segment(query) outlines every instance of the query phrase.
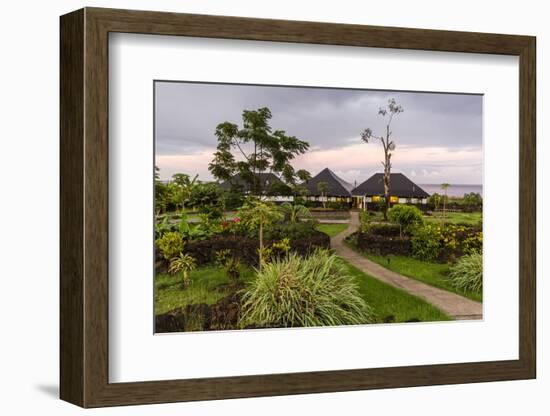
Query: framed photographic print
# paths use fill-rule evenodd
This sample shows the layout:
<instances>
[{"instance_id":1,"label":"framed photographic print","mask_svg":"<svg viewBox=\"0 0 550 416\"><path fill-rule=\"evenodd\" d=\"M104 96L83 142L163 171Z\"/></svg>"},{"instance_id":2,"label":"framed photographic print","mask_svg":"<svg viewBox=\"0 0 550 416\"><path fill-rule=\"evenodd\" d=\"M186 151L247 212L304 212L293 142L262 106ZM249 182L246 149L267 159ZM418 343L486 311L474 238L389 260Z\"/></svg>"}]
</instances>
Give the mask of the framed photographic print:
<instances>
[{"instance_id":1,"label":"framed photographic print","mask_svg":"<svg viewBox=\"0 0 550 416\"><path fill-rule=\"evenodd\" d=\"M536 377L535 289L535 113L535 37L90 8L61 16L61 398L84 407L92 407L523 379Z\"/></svg>"}]
</instances>

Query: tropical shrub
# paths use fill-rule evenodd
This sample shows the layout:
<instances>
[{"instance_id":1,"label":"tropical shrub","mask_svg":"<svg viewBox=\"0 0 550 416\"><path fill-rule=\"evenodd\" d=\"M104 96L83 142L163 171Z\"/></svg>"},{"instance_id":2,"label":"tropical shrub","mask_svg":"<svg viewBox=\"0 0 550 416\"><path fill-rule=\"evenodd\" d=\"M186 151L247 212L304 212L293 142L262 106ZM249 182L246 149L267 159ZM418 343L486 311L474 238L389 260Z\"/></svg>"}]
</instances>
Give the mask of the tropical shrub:
<instances>
[{"instance_id":1,"label":"tropical shrub","mask_svg":"<svg viewBox=\"0 0 550 416\"><path fill-rule=\"evenodd\" d=\"M191 270L195 269L196 265L196 262L194 258L188 254L179 253L179 256L172 258L170 262L169 270L168 270L170 274L182 273L183 283L185 287L189 286L190 282L189 274Z\"/></svg>"},{"instance_id":2,"label":"tropical shrub","mask_svg":"<svg viewBox=\"0 0 550 416\"><path fill-rule=\"evenodd\" d=\"M220 224L221 228L221 232L227 234L232 234L234 235L243 231L243 227L240 218L236 217L228 220L223 220Z\"/></svg>"},{"instance_id":3,"label":"tropical shrub","mask_svg":"<svg viewBox=\"0 0 550 416\"><path fill-rule=\"evenodd\" d=\"M187 206L195 208L206 214L209 210L222 210L223 206L223 192L216 183L198 183L191 189Z\"/></svg>"},{"instance_id":4,"label":"tropical shrub","mask_svg":"<svg viewBox=\"0 0 550 416\"><path fill-rule=\"evenodd\" d=\"M471 254L482 251L483 239L483 235L482 230L474 232L476 233L467 236L462 242L463 252L466 254Z\"/></svg>"},{"instance_id":5,"label":"tropical shrub","mask_svg":"<svg viewBox=\"0 0 550 416\"><path fill-rule=\"evenodd\" d=\"M177 227L175 224L170 223L167 215L163 215L162 220L157 219L155 223L155 238L157 239L163 236L164 234L168 232L175 231Z\"/></svg>"},{"instance_id":6,"label":"tropical shrub","mask_svg":"<svg viewBox=\"0 0 550 416\"><path fill-rule=\"evenodd\" d=\"M217 215L213 217L207 213L199 213L200 222L193 227L189 227L188 231L183 235L191 240L198 239L203 239L210 238L218 234L220 234L225 231L222 225L222 221L217 217Z\"/></svg>"},{"instance_id":7,"label":"tropical shrub","mask_svg":"<svg viewBox=\"0 0 550 416\"><path fill-rule=\"evenodd\" d=\"M452 285L457 289L479 293L482 291L483 271L483 264L482 255L477 252L461 257L453 267L452 265L449 277Z\"/></svg>"},{"instance_id":8,"label":"tropical shrub","mask_svg":"<svg viewBox=\"0 0 550 416\"><path fill-rule=\"evenodd\" d=\"M228 275L229 280L236 284L240 276L240 260L233 254L232 250L228 249L224 249L216 252L216 263L225 270L227 277Z\"/></svg>"},{"instance_id":9,"label":"tropical shrub","mask_svg":"<svg viewBox=\"0 0 550 416\"><path fill-rule=\"evenodd\" d=\"M411 239L411 247L413 256L419 259L429 261L434 261L440 256L442 249L441 240L442 242L442 234L441 227L436 224L427 223L427 224L418 227L413 231Z\"/></svg>"},{"instance_id":10,"label":"tropical shrub","mask_svg":"<svg viewBox=\"0 0 550 416\"><path fill-rule=\"evenodd\" d=\"M170 260L178 255L183 251L185 244L180 234L176 232L167 232L158 239L156 241L157 246L161 254L166 260Z\"/></svg>"},{"instance_id":11,"label":"tropical shrub","mask_svg":"<svg viewBox=\"0 0 550 416\"><path fill-rule=\"evenodd\" d=\"M482 250L483 236L480 228L471 226L466 224L447 224L441 228L442 238L442 245L445 253L457 256L461 256L465 254L470 254L474 252L479 252Z\"/></svg>"},{"instance_id":12,"label":"tropical shrub","mask_svg":"<svg viewBox=\"0 0 550 416\"><path fill-rule=\"evenodd\" d=\"M226 210L234 210L239 208L243 205L244 201L244 191L236 189L236 190L224 191L222 194L223 204Z\"/></svg>"},{"instance_id":13,"label":"tropical shrub","mask_svg":"<svg viewBox=\"0 0 550 416\"><path fill-rule=\"evenodd\" d=\"M188 222L188 216L186 212L182 211L179 217L180 217L178 225L178 230L181 234L185 234L189 232L190 228L190 226Z\"/></svg>"},{"instance_id":14,"label":"tropical shrub","mask_svg":"<svg viewBox=\"0 0 550 416\"><path fill-rule=\"evenodd\" d=\"M270 229L266 233L266 238L275 240L279 240L285 238L290 238L291 240L303 238L307 238L317 234L316 226L317 222L313 220L309 220L311 221L306 221L294 223L290 223L286 222L273 224Z\"/></svg>"},{"instance_id":15,"label":"tropical shrub","mask_svg":"<svg viewBox=\"0 0 550 416\"><path fill-rule=\"evenodd\" d=\"M188 231L182 234L183 238L187 240L199 240L203 239L210 238L213 234L208 228L203 225L199 223L194 226L189 226Z\"/></svg>"},{"instance_id":16,"label":"tropical shrub","mask_svg":"<svg viewBox=\"0 0 550 416\"><path fill-rule=\"evenodd\" d=\"M300 327L334 325L363 324L374 321L371 309L359 294L356 283L336 256L325 250L320 250L305 259L293 254L285 258L266 264L242 294L240 322L241 327L252 325L267 327Z\"/></svg>"},{"instance_id":17,"label":"tropical shrub","mask_svg":"<svg viewBox=\"0 0 550 416\"><path fill-rule=\"evenodd\" d=\"M368 210L363 210L359 212L360 226L360 231L365 233L368 232L371 224L371 216Z\"/></svg>"},{"instance_id":18,"label":"tropical shrub","mask_svg":"<svg viewBox=\"0 0 550 416\"><path fill-rule=\"evenodd\" d=\"M291 247L289 238L284 238L279 241L276 241L272 243L270 247L272 251L272 256L276 256L280 257L285 255L290 251Z\"/></svg>"},{"instance_id":19,"label":"tropical shrub","mask_svg":"<svg viewBox=\"0 0 550 416\"><path fill-rule=\"evenodd\" d=\"M308 208L303 205L297 204L292 204L285 202L279 207L284 216L285 220L291 223L295 223L299 222L304 219L309 219L312 215Z\"/></svg>"},{"instance_id":20,"label":"tropical shrub","mask_svg":"<svg viewBox=\"0 0 550 416\"><path fill-rule=\"evenodd\" d=\"M222 206L220 205L209 205L202 207L200 210L200 216L203 218L207 218L209 221L214 222L220 222L224 217L224 211Z\"/></svg>"},{"instance_id":21,"label":"tropical shrub","mask_svg":"<svg viewBox=\"0 0 550 416\"><path fill-rule=\"evenodd\" d=\"M263 262L269 262L275 259L280 258L284 256L290 251L291 247L289 238L283 238L282 240L273 242L269 245L264 246L262 249L259 249L259 255Z\"/></svg>"},{"instance_id":22,"label":"tropical shrub","mask_svg":"<svg viewBox=\"0 0 550 416\"><path fill-rule=\"evenodd\" d=\"M349 210L349 205L347 202L339 201L329 201L326 205L328 209L337 210Z\"/></svg>"},{"instance_id":23,"label":"tropical shrub","mask_svg":"<svg viewBox=\"0 0 550 416\"><path fill-rule=\"evenodd\" d=\"M397 204L388 210L388 219L393 223L399 224L401 230L408 233L415 227L423 223L422 212L417 207L410 205Z\"/></svg>"}]
</instances>

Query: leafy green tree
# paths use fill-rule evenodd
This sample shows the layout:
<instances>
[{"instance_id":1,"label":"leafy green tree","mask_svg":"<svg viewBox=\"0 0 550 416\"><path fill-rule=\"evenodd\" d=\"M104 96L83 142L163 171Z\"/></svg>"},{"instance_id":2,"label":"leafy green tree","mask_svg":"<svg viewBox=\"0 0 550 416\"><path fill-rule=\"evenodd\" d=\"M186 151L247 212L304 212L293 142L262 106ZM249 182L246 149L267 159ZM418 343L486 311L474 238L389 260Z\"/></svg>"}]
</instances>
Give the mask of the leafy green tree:
<instances>
[{"instance_id":1,"label":"leafy green tree","mask_svg":"<svg viewBox=\"0 0 550 416\"><path fill-rule=\"evenodd\" d=\"M165 188L166 190L166 206L168 211L175 210L176 211L182 207L182 201L183 195L182 197L181 188L177 184L173 182L167 183Z\"/></svg>"},{"instance_id":2,"label":"leafy green tree","mask_svg":"<svg viewBox=\"0 0 550 416\"><path fill-rule=\"evenodd\" d=\"M203 213L207 213L215 211L220 211L223 213L224 205L224 197L223 192L216 183L201 183L196 184L191 190L190 196L188 201L188 205L199 210Z\"/></svg>"},{"instance_id":3,"label":"leafy green tree","mask_svg":"<svg viewBox=\"0 0 550 416\"><path fill-rule=\"evenodd\" d=\"M330 186L328 182L322 181L317 184L317 190L321 193L323 208L326 208L326 203L325 196L330 190Z\"/></svg>"},{"instance_id":4,"label":"leafy green tree","mask_svg":"<svg viewBox=\"0 0 550 416\"><path fill-rule=\"evenodd\" d=\"M254 198L249 198L239 211L239 215L244 225L251 229L258 229L259 235L259 242L260 246L259 253L259 269L261 270L263 261L264 245L263 237L265 228L277 221L281 220L284 217L274 204L262 201Z\"/></svg>"},{"instance_id":5,"label":"leafy green tree","mask_svg":"<svg viewBox=\"0 0 550 416\"><path fill-rule=\"evenodd\" d=\"M394 98L390 98L387 105L388 106L379 108L378 114L385 118L388 115L385 134L378 136L374 135L372 129L368 128L361 133L361 139L368 144L371 139L378 139L382 144L384 152L384 161L382 162L384 169L384 195L385 199L384 218L387 221L387 213L390 207L390 177L392 164L391 163L391 156L396 147L394 141L390 138L392 137L391 124L393 120L393 117L404 111L403 107L397 104Z\"/></svg>"},{"instance_id":6,"label":"leafy green tree","mask_svg":"<svg viewBox=\"0 0 550 416\"><path fill-rule=\"evenodd\" d=\"M293 136L289 136L282 130L273 130L269 123L273 113L265 107L257 110L244 110L242 115L243 125L241 129L237 124L226 121L218 125L215 132L218 142L217 149L212 160L209 165L209 169L215 178L220 180L229 181L235 174L239 174L243 181L247 183L253 194L260 195L263 190L260 178L262 173L269 172L280 174L287 183L292 184L296 183L297 173L290 163L297 155L302 154L309 148L309 144Z\"/></svg>"},{"instance_id":7,"label":"leafy green tree","mask_svg":"<svg viewBox=\"0 0 550 416\"><path fill-rule=\"evenodd\" d=\"M473 192L465 194L464 195L463 200L465 205L466 205L472 208L479 208L481 207L483 202L482 199L481 195L478 193Z\"/></svg>"},{"instance_id":8,"label":"leafy green tree","mask_svg":"<svg viewBox=\"0 0 550 416\"><path fill-rule=\"evenodd\" d=\"M301 169L297 171L296 170L296 175L300 182L301 181L303 183L309 181L311 178L311 174L307 170Z\"/></svg>"},{"instance_id":9,"label":"leafy green tree","mask_svg":"<svg viewBox=\"0 0 550 416\"><path fill-rule=\"evenodd\" d=\"M423 219L422 212L417 207L408 205L403 205L397 204L392 207L388 212L388 219L394 223L399 224L400 228L400 235L402 238L402 231L409 232L414 227L423 223Z\"/></svg>"},{"instance_id":10,"label":"leafy green tree","mask_svg":"<svg viewBox=\"0 0 550 416\"><path fill-rule=\"evenodd\" d=\"M429 197L428 201L429 203L434 205L434 208L436 212L442 199L442 197L439 193L435 192Z\"/></svg>"},{"instance_id":11,"label":"leafy green tree","mask_svg":"<svg viewBox=\"0 0 550 416\"><path fill-rule=\"evenodd\" d=\"M155 209L156 215L158 215L165 211L167 206L167 189L166 185L160 179L160 170L157 165L154 168L154 185L155 205Z\"/></svg>"},{"instance_id":12,"label":"leafy green tree","mask_svg":"<svg viewBox=\"0 0 550 416\"><path fill-rule=\"evenodd\" d=\"M192 180L189 175L182 173L177 173L172 176L172 183L176 184L179 188L177 191L177 199L180 199L178 205L180 205L183 211L185 208L185 204L191 196L193 189L197 182L198 173Z\"/></svg>"},{"instance_id":13,"label":"leafy green tree","mask_svg":"<svg viewBox=\"0 0 550 416\"><path fill-rule=\"evenodd\" d=\"M282 182L276 181L277 182L273 182L270 186L269 189L265 189L264 192L266 195L287 196L293 195L292 194L292 188Z\"/></svg>"}]
</instances>

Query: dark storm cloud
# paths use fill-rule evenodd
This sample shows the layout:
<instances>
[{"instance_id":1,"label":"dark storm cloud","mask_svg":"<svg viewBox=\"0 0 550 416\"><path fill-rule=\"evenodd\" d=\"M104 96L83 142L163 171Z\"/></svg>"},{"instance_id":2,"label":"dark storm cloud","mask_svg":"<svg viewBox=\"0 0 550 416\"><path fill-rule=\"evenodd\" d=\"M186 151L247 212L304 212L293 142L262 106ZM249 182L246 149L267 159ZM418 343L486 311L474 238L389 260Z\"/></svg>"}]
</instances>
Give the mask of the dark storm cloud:
<instances>
[{"instance_id":1,"label":"dark storm cloud","mask_svg":"<svg viewBox=\"0 0 550 416\"><path fill-rule=\"evenodd\" d=\"M461 148L481 148L482 134L482 97L478 95L398 92L317 88L282 87L156 82L156 155L178 155L198 152L216 147L215 128L220 122L228 121L241 125L241 114L244 109L270 108L273 115L271 124L274 129L281 129L310 143L312 149L324 149L337 148L359 142L360 132L367 127L381 133L384 128L384 119L377 115L378 108L386 104L388 99L394 97L406 110L396 118L392 128L398 146Z\"/></svg>"}]
</instances>

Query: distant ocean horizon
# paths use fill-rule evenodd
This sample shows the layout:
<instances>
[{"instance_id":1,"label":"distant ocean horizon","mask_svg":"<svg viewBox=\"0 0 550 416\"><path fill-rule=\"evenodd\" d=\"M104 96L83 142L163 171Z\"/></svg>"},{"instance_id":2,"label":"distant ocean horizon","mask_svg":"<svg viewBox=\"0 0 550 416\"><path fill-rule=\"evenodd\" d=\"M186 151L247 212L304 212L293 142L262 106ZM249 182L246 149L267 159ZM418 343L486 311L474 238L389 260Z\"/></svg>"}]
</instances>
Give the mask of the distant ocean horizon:
<instances>
[{"instance_id":1,"label":"distant ocean horizon","mask_svg":"<svg viewBox=\"0 0 550 416\"><path fill-rule=\"evenodd\" d=\"M451 184L447 189L447 195L455 197L461 197L465 194L475 192L473 193L478 193L483 196L483 185L461 184ZM436 193L443 194L444 192L441 188L441 184L418 184L423 190L430 194Z\"/></svg>"}]
</instances>

